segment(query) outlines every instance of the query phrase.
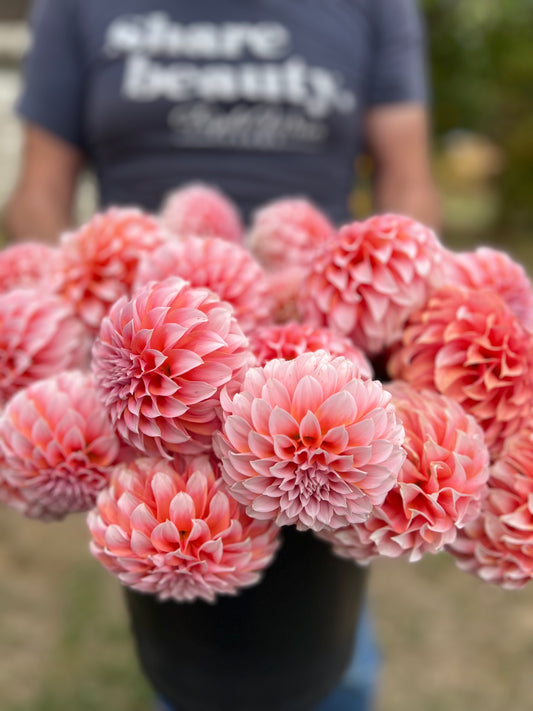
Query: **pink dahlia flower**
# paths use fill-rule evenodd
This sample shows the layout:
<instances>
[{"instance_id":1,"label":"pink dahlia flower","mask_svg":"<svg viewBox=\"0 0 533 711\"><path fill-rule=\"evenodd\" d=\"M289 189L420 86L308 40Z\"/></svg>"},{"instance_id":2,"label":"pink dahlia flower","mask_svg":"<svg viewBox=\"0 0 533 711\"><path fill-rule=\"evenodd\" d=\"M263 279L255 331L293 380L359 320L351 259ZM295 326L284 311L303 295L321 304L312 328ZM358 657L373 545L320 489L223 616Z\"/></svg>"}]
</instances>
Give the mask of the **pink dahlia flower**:
<instances>
[{"instance_id":1,"label":"pink dahlia flower","mask_svg":"<svg viewBox=\"0 0 533 711\"><path fill-rule=\"evenodd\" d=\"M77 371L66 371L56 376L37 382L18 393L9 401L0 419L0 446L5 464L2 476L15 491L13 497L7 500L17 508L21 498L27 508L23 513L46 520L62 518L69 513L84 511L92 507L100 490L107 484L111 468L119 452L119 441L114 432L106 412L99 401L90 376Z\"/></svg>"},{"instance_id":2,"label":"pink dahlia flower","mask_svg":"<svg viewBox=\"0 0 533 711\"><path fill-rule=\"evenodd\" d=\"M461 253L446 251L443 263L446 278L449 283L476 289L487 289L498 293L521 322L529 331L533 330L533 286L523 267L504 252L487 247L480 247L474 251Z\"/></svg>"},{"instance_id":3,"label":"pink dahlia flower","mask_svg":"<svg viewBox=\"0 0 533 711\"><path fill-rule=\"evenodd\" d=\"M387 495L383 504L374 508L369 518L363 524L324 534L339 555L365 563L377 556L395 557L406 554L411 561L419 560L424 553L436 553L455 540L457 530L475 519L479 514L488 479L489 453L484 441L483 431L472 416L466 414L458 403L433 391L416 391L404 383L397 382L386 386L393 397L392 401L405 429L404 449L408 452L396 484Z\"/></svg>"},{"instance_id":4,"label":"pink dahlia flower","mask_svg":"<svg viewBox=\"0 0 533 711\"><path fill-rule=\"evenodd\" d=\"M82 365L87 357L88 349L87 334L82 324L74 315L70 306L58 296L39 289L16 289L0 295L0 404L4 403L16 392L37 380L42 379L66 369Z\"/></svg>"},{"instance_id":5,"label":"pink dahlia flower","mask_svg":"<svg viewBox=\"0 0 533 711\"><path fill-rule=\"evenodd\" d=\"M152 251L165 242L168 236L157 219L135 208L110 208L106 212L96 215L77 231L63 235L61 244L62 258L62 275L61 292L74 306L76 311L90 329L96 331L110 307L119 297L130 294L139 261L143 255Z\"/></svg>"},{"instance_id":6,"label":"pink dahlia flower","mask_svg":"<svg viewBox=\"0 0 533 711\"><path fill-rule=\"evenodd\" d=\"M161 219L170 232L179 237L189 236L210 237L217 237L235 243L242 243L244 230L239 213L233 203L220 191L210 186L198 183L193 183L180 188L171 193L165 200L161 213Z\"/></svg>"},{"instance_id":7,"label":"pink dahlia flower","mask_svg":"<svg viewBox=\"0 0 533 711\"><path fill-rule=\"evenodd\" d=\"M109 571L117 575L123 584L140 591L158 596L161 600L172 599L182 602L202 599L211 602L220 594L231 595L258 582L263 571L272 561L279 542L279 529L270 523L250 519L241 506L228 495L221 479L216 477L207 458L197 457L191 459L186 468L177 471L167 461L154 459L139 459L129 465L120 465L113 473L110 486L99 495L96 509L89 513L88 522L92 534L91 551Z\"/></svg>"},{"instance_id":8,"label":"pink dahlia flower","mask_svg":"<svg viewBox=\"0 0 533 711\"><path fill-rule=\"evenodd\" d=\"M40 243L27 242L10 246L0 251L0 293L4 293L17 288L26 288L37 287L44 290L55 291L58 287L60 256L59 249Z\"/></svg>"},{"instance_id":9,"label":"pink dahlia flower","mask_svg":"<svg viewBox=\"0 0 533 711\"><path fill-rule=\"evenodd\" d=\"M362 222L355 222L342 228L335 239L328 243L313 265L301 293L300 308L305 320L316 325L326 325L349 337L368 354L376 355L400 339L405 322L412 311L424 304L433 285L441 258L442 246L432 230L406 217L395 215L379 215Z\"/></svg>"},{"instance_id":10,"label":"pink dahlia flower","mask_svg":"<svg viewBox=\"0 0 533 711\"><path fill-rule=\"evenodd\" d=\"M279 525L297 524L299 529L336 528L367 519L373 505L382 503L387 492L394 484L405 454L402 448L403 430L387 394L379 382L360 379L358 367L344 357L334 357L323 351L301 354L290 361L278 359L269 361L265 366L252 368L246 374L240 391L232 397L226 392L221 399L224 412L223 431L214 438L215 451L223 463L222 474L233 496L248 507L248 514L256 518L273 520Z\"/></svg>"},{"instance_id":11,"label":"pink dahlia flower","mask_svg":"<svg viewBox=\"0 0 533 711\"><path fill-rule=\"evenodd\" d=\"M354 346L350 340L326 328L314 328L308 324L289 323L282 325L264 326L256 330L251 337L251 347L257 359L258 365L264 365L267 361L277 358L291 360L304 353L310 351L324 350L334 356L343 356L354 363L358 369L360 378L371 378L373 373L371 364L361 350Z\"/></svg>"},{"instance_id":12,"label":"pink dahlia flower","mask_svg":"<svg viewBox=\"0 0 533 711\"><path fill-rule=\"evenodd\" d=\"M434 389L460 403L466 411L474 416L484 429L486 441L493 455L498 452L504 440L519 429L529 413L533 396L533 354L531 337L501 298L493 292L448 286L436 291L423 309L413 313L404 331L402 343L389 360L388 369L392 377L406 380L415 387Z\"/></svg>"},{"instance_id":13,"label":"pink dahlia flower","mask_svg":"<svg viewBox=\"0 0 533 711\"><path fill-rule=\"evenodd\" d=\"M144 452L157 452L162 456L171 456L176 452L195 452L211 447L211 435L219 426L219 396L221 387L241 377L241 371L253 362L247 340L234 317L231 308L208 289L194 288L178 277L171 277L161 282L150 282L138 291L130 301L124 298L116 302L102 324L100 335L93 348L93 369L101 396L119 433L129 444Z\"/></svg>"},{"instance_id":14,"label":"pink dahlia flower","mask_svg":"<svg viewBox=\"0 0 533 711\"><path fill-rule=\"evenodd\" d=\"M533 576L533 423L530 417L526 426L506 441L502 454L491 467L488 492L479 517L460 531L456 540L448 549L455 557L458 565L461 569L475 574L483 580L510 589L522 588Z\"/></svg>"},{"instance_id":15,"label":"pink dahlia flower","mask_svg":"<svg viewBox=\"0 0 533 711\"><path fill-rule=\"evenodd\" d=\"M271 318L274 323L282 324L291 321L297 321L301 318L298 303L299 295L305 280L308 274L309 267L289 266L271 271L266 271L268 297L271 305Z\"/></svg>"},{"instance_id":16,"label":"pink dahlia flower","mask_svg":"<svg viewBox=\"0 0 533 711\"><path fill-rule=\"evenodd\" d=\"M247 239L248 246L259 262L269 269L274 270L291 266L305 267L311 264L318 250L334 236L335 229L328 219L315 205L303 198L282 198L274 201L262 207L255 213Z\"/></svg>"},{"instance_id":17,"label":"pink dahlia flower","mask_svg":"<svg viewBox=\"0 0 533 711\"><path fill-rule=\"evenodd\" d=\"M136 288L150 281L160 281L170 276L180 276L195 287L207 287L233 307L235 316L241 327L247 333L270 317L270 307L267 295L268 285L265 273L249 252L239 245L219 238L188 237L179 242L175 241L165 244L144 259L139 266Z\"/></svg>"}]
</instances>

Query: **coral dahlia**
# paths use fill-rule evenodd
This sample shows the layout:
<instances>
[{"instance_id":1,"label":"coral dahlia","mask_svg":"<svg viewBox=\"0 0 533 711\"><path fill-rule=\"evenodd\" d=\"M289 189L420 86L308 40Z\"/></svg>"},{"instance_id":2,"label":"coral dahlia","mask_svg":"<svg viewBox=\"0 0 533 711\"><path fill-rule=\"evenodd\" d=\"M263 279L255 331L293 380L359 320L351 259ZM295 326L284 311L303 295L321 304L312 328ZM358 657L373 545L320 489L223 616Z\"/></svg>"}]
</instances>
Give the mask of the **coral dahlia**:
<instances>
[{"instance_id":1,"label":"coral dahlia","mask_svg":"<svg viewBox=\"0 0 533 711\"><path fill-rule=\"evenodd\" d=\"M60 250L54 247L45 244L32 242L26 242L7 247L0 251L0 293L4 293L16 288L29 288L36 287L50 291L55 291L58 287L60 256Z\"/></svg>"},{"instance_id":2,"label":"coral dahlia","mask_svg":"<svg viewBox=\"0 0 533 711\"><path fill-rule=\"evenodd\" d=\"M231 595L258 582L264 569L271 563L279 543L279 529L269 522L256 521L248 517L243 509L226 491L222 480L216 477L207 457L193 457L179 472L165 460L144 458L117 467L113 473L110 485L98 498L97 507L88 515L88 524L92 534L91 551L109 571L117 575L123 584L142 592L157 595L161 600L172 599L182 602L202 599L212 603L219 594Z\"/></svg>"},{"instance_id":3,"label":"coral dahlia","mask_svg":"<svg viewBox=\"0 0 533 711\"><path fill-rule=\"evenodd\" d=\"M362 222L355 222L343 227L335 238L326 244L313 264L303 287L299 304L305 320L316 325L325 325L349 337L369 355L376 355L401 338L403 327L410 313L424 304L436 279L437 269L441 259L442 246L432 230L406 217L395 215L379 215Z\"/></svg>"},{"instance_id":4,"label":"coral dahlia","mask_svg":"<svg viewBox=\"0 0 533 711\"><path fill-rule=\"evenodd\" d=\"M9 401L0 418L0 445L4 465L3 477L13 491L6 502L20 509L21 502L27 515L48 520L61 518L70 513L87 510L93 506L98 493L107 483L111 467L115 464L119 451L119 441L114 432L106 412L99 401L90 376L77 371L66 371L55 376L36 382L18 393Z\"/></svg>"},{"instance_id":5,"label":"coral dahlia","mask_svg":"<svg viewBox=\"0 0 533 711\"><path fill-rule=\"evenodd\" d=\"M5 403L14 393L35 381L57 373L65 369L81 366L87 357L88 347L87 333L81 322L75 317L69 304L58 296L39 289L21 288L0 294L0 404Z\"/></svg>"},{"instance_id":6,"label":"coral dahlia","mask_svg":"<svg viewBox=\"0 0 533 711\"><path fill-rule=\"evenodd\" d=\"M268 269L275 270L291 266L305 267L311 264L318 250L335 235L335 230L328 218L311 202L303 198L283 198L264 205L254 214L250 230L247 236L247 244L260 263Z\"/></svg>"},{"instance_id":7,"label":"coral dahlia","mask_svg":"<svg viewBox=\"0 0 533 711\"><path fill-rule=\"evenodd\" d=\"M63 235L61 240L62 268L60 291L74 306L76 311L90 329L96 331L110 307L119 297L130 294L139 261L143 255L152 251L167 240L168 236L157 219L135 208L111 208L104 212L97 214L78 230Z\"/></svg>"},{"instance_id":8,"label":"coral dahlia","mask_svg":"<svg viewBox=\"0 0 533 711\"><path fill-rule=\"evenodd\" d=\"M278 359L248 370L239 392L232 396L227 390L220 399L225 414L222 429L214 438L215 451L222 461L222 474L233 496L248 507L248 514L256 518L273 520L279 525L295 524L301 529L335 528L362 521L370 514L373 505L382 503L387 492L394 484L405 454L401 446L404 433L390 400L379 382L361 379L357 366L344 357L334 357L324 351L302 354L289 361Z\"/></svg>"},{"instance_id":9,"label":"coral dahlia","mask_svg":"<svg viewBox=\"0 0 533 711\"><path fill-rule=\"evenodd\" d=\"M209 290L191 287L189 283L177 277L171 277L161 282L150 282L138 291L131 300L123 298L116 302L102 324L99 337L94 344L92 366L100 394L120 435L131 445L144 452L157 452L162 456L172 457L173 453L194 452L210 448L212 434L219 426L219 396L221 387L241 377L241 372L253 362L247 340L234 317L231 308Z\"/></svg>"},{"instance_id":10,"label":"coral dahlia","mask_svg":"<svg viewBox=\"0 0 533 711\"><path fill-rule=\"evenodd\" d=\"M523 587L533 576L533 422L530 417L527 424L518 432L507 440L501 454L491 467L488 492L479 517L460 531L456 540L448 549L456 559L458 567L479 577L484 581L497 584L504 588L514 589Z\"/></svg>"},{"instance_id":11,"label":"coral dahlia","mask_svg":"<svg viewBox=\"0 0 533 711\"><path fill-rule=\"evenodd\" d=\"M267 361L277 358L290 360L308 351L324 350L335 356L344 356L358 367L360 376L364 378L371 378L373 373L371 364L361 350L353 345L352 341L326 328L315 328L308 324L292 323L264 326L253 332L250 338L251 347L257 359L258 365L264 365Z\"/></svg>"},{"instance_id":12,"label":"coral dahlia","mask_svg":"<svg viewBox=\"0 0 533 711\"><path fill-rule=\"evenodd\" d=\"M181 237L194 235L201 237L217 237L235 243L242 243L244 230L239 212L231 200L216 188L199 183L192 183L179 188L169 194L165 200L161 212L162 223L175 235Z\"/></svg>"},{"instance_id":13,"label":"coral dahlia","mask_svg":"<svg viewBox=\"0 0 533 711\"><path fill-rule=\"evenodd\" d=\"M443 262L444 271L447 279L450 283L476 289L487 289L498 293L525 327L530 331L533 329L533 286L523 267L504 252L488 247L479 247L475 251L458 253L446 250Z\"/></svg>"},{"instance_id":14,"label":"coral dahlia","mask_svg":"<svg viewBox=\"0 0 533 711\"><path fill-rule=\"evenodd\" d=\"M245 332L249 332L270 317L270 305L267 297L268 285L265 273L249 252L240 245L218 238L202 238L193 236L165 244L143 259L139 267L136 283L136 289L149 281L160 281L170 276L179 276L186 280L194 287L207 287L232 306L239 325Z\"/></svg>"},{"instance_id":15,"label":"coral dahlia","mask_svg":"<svg viewBox=\"0 0 533 711\"><path fill-rule=\"evenodd\" d=\"M433 391L425 390L418 392L404 383L397 382L386 386L393 397L393 402L405 429L404 448L407 454L395 485L387 495L383 504L374 508L369 518L362 524L327 533L322 536L332 543L337 554L365 563L377 556L395 557L405 554L412 561L419 560L424 553L436 553L455 540L458 530L478 516L487 488L489 457L482 430L473 417L466 414L458 403Z\"/></svg>"},{"instance_id":16,"label":"coral dahlia","mask_svg":"<svg viewBox=\"0 0 533 711\"><path fill-rule=\"evenodd\" d=\"M428 387L450 397L460 403L466 411L474 416L484 429L486 441L493 455L500 450L504 440L518 430L529 413L533 396L533 359L532 338L501 298L491 291L473 290L462 287L447 286L435 292L425 307L412 314L404 331L402 341L389 360L388 369L392 377L406 380L417 388Z\"/></svg>"}]
</instances>

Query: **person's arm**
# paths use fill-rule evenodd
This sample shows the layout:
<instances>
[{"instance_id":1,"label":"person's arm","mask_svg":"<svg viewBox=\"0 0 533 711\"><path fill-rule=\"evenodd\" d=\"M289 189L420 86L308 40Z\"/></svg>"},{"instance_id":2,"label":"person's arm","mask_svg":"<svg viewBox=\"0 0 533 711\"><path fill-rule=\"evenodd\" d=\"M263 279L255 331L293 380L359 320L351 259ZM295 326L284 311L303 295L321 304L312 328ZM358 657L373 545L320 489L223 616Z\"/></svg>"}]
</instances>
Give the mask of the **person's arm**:
<instances>
[{"instance_id":1,"label":"person's arm","mask_svg":"<svg viewBox=\"0 0 533 711\"><path fill-rule=\"evenodd\" d=\"M395 212L407 215L435 228L440 227L440 203L431 170L428 110L428 95L424 25L415 0L373 0L370 5L374 40L372 70L369 80L364 129L366 146L374 162L374 209L380 212Z\"/></svg>"},{"instance_id":2,"label":"person's arm","mask_svg":"<svg viewBox=\"0 0 533 711\"><path fill-rule=\"evenodd\" d=\"M3 211L2 218L3 227L9 241L16 242L28 240L52 243L56 242L61 232L72 225L74 200L78 179L84 162L83 153L73 145L61 139L44 129L32 124L26 124L24 129L23 148L18 182Z\"/></svg>"},{"instance_id":3,"label":"person's arm","mask_svg":"<svg viewBox=\"0 0 533 711\"><path fill-rule=\"evenodd\" d=\"M407 104L386 104L373 107L368 113L365 122L365 130L367 147L373 158L375 168L373 186L374 209L379 212L393 212L407 215L429 226L439 229L441 220L439 196L432 174L429 146L428 114L424 105L415 103Z\"/></svg>"},{"instance_id":4,"label":"person's arm","mask_svg":"<svg viewBox=\"0 0 533 711\"><path fill-rule=\"evenodd\" d=\"M71 224L75 189L84 160L86 145L83 127L84 101L87 76L87 65L78 14L79 0L35 0L32 8L31 23L33 39L25 61L23 87L16 109L23 122L23 144L18 182L3 212L4 229L11 240L55 241L59 233Z\"/></svg>"}]
</instances>

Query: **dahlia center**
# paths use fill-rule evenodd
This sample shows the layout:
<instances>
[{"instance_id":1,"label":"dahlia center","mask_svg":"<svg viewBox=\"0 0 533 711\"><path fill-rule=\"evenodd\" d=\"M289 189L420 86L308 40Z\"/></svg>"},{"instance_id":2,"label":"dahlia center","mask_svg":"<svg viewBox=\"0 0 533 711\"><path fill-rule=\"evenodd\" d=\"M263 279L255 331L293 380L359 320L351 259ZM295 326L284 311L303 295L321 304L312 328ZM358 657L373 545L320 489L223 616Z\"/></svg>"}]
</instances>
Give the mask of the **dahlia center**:
<instances>
[{"instance_id":1,"label":"dahlia center","mask_svg":"<svg viewBox=\"0 0 533 711\"><path fill-rule=\"evenodd\" d=\"M330 490L329 483L329 470L319 464L312 462L307 462L299 466L296 472L295 483L299 490L302 498L307 499L314 498L318 500L328 499Z\"/></svg>"}]
</instances>

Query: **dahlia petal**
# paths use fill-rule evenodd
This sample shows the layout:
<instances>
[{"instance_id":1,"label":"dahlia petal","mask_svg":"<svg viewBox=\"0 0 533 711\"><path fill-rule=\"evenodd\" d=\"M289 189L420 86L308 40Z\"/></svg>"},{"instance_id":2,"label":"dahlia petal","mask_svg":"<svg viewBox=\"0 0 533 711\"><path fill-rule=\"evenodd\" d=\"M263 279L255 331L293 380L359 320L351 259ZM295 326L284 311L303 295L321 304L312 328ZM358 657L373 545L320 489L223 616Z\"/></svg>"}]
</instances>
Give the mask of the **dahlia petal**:
<instances>
[{"instance_id":1,"label":"dahlia petal","mask_svg":"<svg viewBox=\"0 0 533 711\"><path fill-rule=\"evenodd\" d=\"M167 520L157 525L153 530L151 536L151 540L154 546L158 551L167 552L171 552L180 548L180 534L175 524L171 521ZM190 526L190 519L187 526Z\"/></svg>"}]
</instances>

